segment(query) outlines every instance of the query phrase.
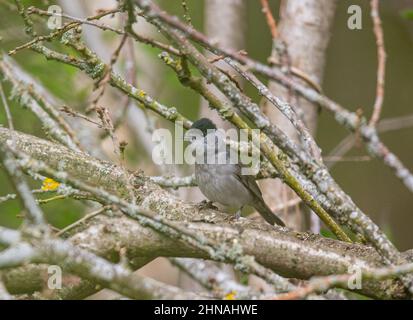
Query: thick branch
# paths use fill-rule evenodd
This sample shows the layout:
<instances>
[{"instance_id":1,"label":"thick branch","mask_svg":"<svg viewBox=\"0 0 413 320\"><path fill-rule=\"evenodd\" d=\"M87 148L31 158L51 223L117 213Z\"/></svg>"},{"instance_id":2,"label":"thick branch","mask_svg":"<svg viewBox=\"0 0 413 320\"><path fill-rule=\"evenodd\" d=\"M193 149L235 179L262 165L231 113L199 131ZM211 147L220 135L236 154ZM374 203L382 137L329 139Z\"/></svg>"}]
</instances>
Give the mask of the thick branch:
<instances>
[{"instance_id":1,"label":"thick branch","mask_svg":"<svg viewBox=\"0 0 413 320\"><path fill-rule=\"evenodd\" d=\"M195 294L185 292L180 289L164 284L149 278L134 274L127 268L121 264L114 264L92 253L73 245L68 241L57 239L30 237L30 242L20 242L11 246L0 253L0 268L19 265L30 262L57 265L63 268L66 272L78 275L91 280L103 286L114 290L129 297L136 299L199 299L203 297ZM7 229L0 227L0 233ZM16 230L15 234L20 234Z\"/></svg>"}]
</instances>

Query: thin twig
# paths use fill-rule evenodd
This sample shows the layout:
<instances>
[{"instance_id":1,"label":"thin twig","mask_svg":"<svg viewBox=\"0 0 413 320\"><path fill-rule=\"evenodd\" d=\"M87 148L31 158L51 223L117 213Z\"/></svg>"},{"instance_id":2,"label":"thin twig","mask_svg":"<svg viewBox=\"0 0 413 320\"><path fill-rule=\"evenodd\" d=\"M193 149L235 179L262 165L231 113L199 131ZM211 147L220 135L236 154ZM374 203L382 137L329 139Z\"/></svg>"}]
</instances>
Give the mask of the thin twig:
<instances>
[{"instance_id":1,"label":"thin twig","mask_svg":"<svg viewBox=\"0 0 413 320\"><path fill-rule=\"evenodd\" d=\"M99 91L92 103L92 107L88 108L90 110L94 110L96 107L100 99L103 95L105 91L106 85L110 80L110 73L112 72L113 68L119 57L119 55L125 43L126 43L127 35L123 35L123 36L119 44L113 53L111 57L109 65L107 65L103 77L98 80L95 86L96 86L95 91Z\"/></svg>"},{"instance_id":2,"label":"thin twig","mask_svg":"<svg viewBox=\"0 0 413 320\"><path fill-rule=\"evenodd\" d=\"M14 128L11 114L7 100L6 96L5 95L1 81L0 82L0 93L3 105L6 113L6 117L8 122L8 127L12 130L14 130Z\"/></svg>"},{"instance_id":3,"label":"thin twig","mask_svg":"<svg viewBox=\"0 0 413 320\"><path fill-rule=\"evenodd\" d=\"M115 132L115 128L112 120L110 116L107 108L103 106L98 106L99 101L105 93L105 89L111 78L111 73L114 65L117 61L120 53L127 39L126 33L122 38L118 46L113 53L111 57L109 65L107 66L103 77L99 79L96 85L95 91L99 91L97 95L93 101L91 106L86 110L95 110L101 120L102 126L108 133L112 140L114 146L114 150L115 154L121 154L121 147L119 141Z\"/></svg>"},{"instance_id":4,"label":"thin twig","mask_svg":"<svg viewBox=\"0 0 413 320\"><path fill-rule=\"evenodd\" d=\"M45 111L42 105L37 101L35 96L32 95L33 90L32 85L24 80L20 79L15 71L17 70L9 57L5 56L0 56L0 72L6 81L7 80L12 85L14 92L14 96L22 106L26 107L39 119L47 133L61 143L76 151L80 151L78 146L71 137L69 133L61 126L59 122L54 119L49 113Z\"/></svg>"},{"instance_id":5,"label":"thin twig","mask_svg":"<svg viewBox=\"0 0 413 320\"><path fill-rule=\"evenodd\" d=\"M64 32L77 26L81 24L86 24L100 29L106 31L111 31L119 35L123 35L127 34L131 36L134 40L144 43L168 52L175 55L182 55L179 51L171 46L158 41L138 34L131 29L126 32L121 29L114 28L106 24L101 23L93 21L101 18L101 17L119 12L118 9L109 10L94 16L83 19L64 14L53 13L36 8L31 7L30 13L35 13L40 15L64 17L65 18L73 21L77 24L72 24L66 27L67 30L63 30ZM59 30L49 35L46 40L53 38L62 33ZM40 40L35 39L34 43L30 42L20 47L24 48L29 47Z\"/></svg>"},{"instance_id":6,"label":"thin twig","mask_svg":"<svg viewBox=\"0 0 413 320\"><path fill-rule=\"evenodd\" d=\"M397 130L407 128L409 128L413 126L413 115L405 115L407 116L402 116L398 117L383 119L377 124L377 130L382 133L385 132Z\"/></svg>"},{"instance_id":7,"label":"thin twig","mask_svg":"<svg viewBox=\"0 0 413 320\"><path fill-rule=\"evenodd\" d=\"M217 263L201 259L181 258L169 258L170 263L178 268L203 287L208 290L212 291L215 296L222 298L229 295L233 295L237 299L247 299L258 298L261 294L260 292L239 283L220 267Z\"/></svg>"},{"instance_id":8,"label":"thin twig","mask_svg":"<svg viewBox=\"0 0 413 320\"><path fill-rule=\"evenodd\" d=\"M191 17L189 13L189 8L187 3L186 0L181 0L181 5L183 9L184 13L183 18L184 16L184 18L188 24L188 25L192 26L192 21Z\"/></svg>"},{"instance_id":9,"label":"thin twig","mask_svg":"<svg viewBox=\"0 0 413 320\"><path fill-rule=\"evenodd\" d=\"M70 15L62 13L55 13L42 10L35 7L28 7L28 13L41 15L48 16L54 16L66 18L79 23L94 26L100 28L100 29L114 32L118 34L123 34L124 32L120 29L114 28L107 24L91 20L96 20L110 14L114 14L120 12L119 9L104 10L97 15L86 18L80 18L74 17Z\"/></svg>"},{"instance_id":10,"label":"thin twig","mask_svg":"<svg viewBox=\"0 0 413 320\"><path fill-rule=\"evenodd\" d=\"M85 216L71 224L60 230L55 234L58 237L65 233L66 233L76 227L90 219L110 209L113 206L104 206L92 212L85 215Z\"/></svg>"},{"instance_id":11,"label":"thin twig","mask_svg":"<svg viewBox=\"0 0 413 320\"><path fill-rule=\"evenodd\" d=\"M378 132L382 133L413 127L413 115L407 115L409 116L404 116L385 119L380 120L376 126ZM354 134L350 134L343 139L324 159L329 159L333 158L338 159L342 158L343 156L355 146L358 140ZM334 160L332 161L328 161L328 167L331 168L338 160Z\"/></svg>"},{"instance_id":12,"label":"thin twig","mask_svg":"<svg viewBox=\"0 0 413 320\"><path fill-rule=\"evenodd\" d=\"M17 198L17 195L13 193L11 193L0 197L0 203L10 200L13 200ZM49 193L52 191L47 190L37 189L30 191L34 194L42 194Z\"/></svg>"},{"instance_id":13,"label":"thin twig","mask_svg":"<svg viewBox=\"0 0 413 320\"><path fill-rule=\"evenodd\" d=\"M310 280L308 284L296 290L291 291L287 293L275 296L273 299L278 300L285 300L302 299L313 293L321 293L333 287L341 287L345 288L348 287L348 283L356 274L342 274L340 275L334 275L322 277L317 277ZM408 274L413 272L413 263L400 265L368 270L360 270L361 274L361 280L373 279L378 280L383 280L396 277L402 275Z\"/></svg>"},{"instance_id":14,"label":"thin twig","mask_svg":"<svg viewBox=\"0 0 413 320\"><path fill-rule=\"evenodd\" d=\"M7 53L10 55L16 54L19 51L24 49L29 48L36 44L40 42L46 41L50 41L55 38L56 38L69 30L74 28L84 23L88 22L92 24L91 20L96 20L106 16L112 14L119 12L119 9L114 9L110 10L105 10L94 16L89 17L84 22L80 19L66 24L60 28L53 32L47 35L37 36L33 39L25 44L21 45L10 51ZM31 7L26 11L30 14L36 13L35 14L51 16L52 15L63 16L56 13L55 14L44 11L34 7Z\"/></svg>"},{"instance_id":15,"label":"thin twig","mask_svg":"<svg viewBox=\"0 0 413 320\"><path fill-rule=\"evenodd\" d=\"M274 39L278 38L278 32L276 22L271 12L270 6L269 5L268 0L261 0L262 11L265 15L268 26L271 33L272 39Z\"/></svg>"},{"instance_id":16,"label":"thin twig","mask_svg":"<svg viewBox=\"0 0 413 320\"><path fill-rule=\"evenodd\" d=\"M68 106L62 106L60 110L68 115L73 117L77 117L93 124L99 127L100 128L102 128L102 124L87 116L81 113L74 110Z\"/></svg>"},{"instance_id":17,"label":"thin twig","mask_svg":"<svg viewBox=\"0 0 413 320\"><path fill-rule=\"evenodd\" d=\"M377 53L378 60L377 71L376 97L373 109L373 113L369 123L370 126L375 126L379 120L381 115L384 98L385 75L386 65L386 53L384 43L384 37L383 33L382 24L379 11L379 0L370 0L371 11L371 15L373 22L374 28L373 26L375 37L376 37Z\"/></svg>"},{"instance_id":18,"label":"thin twig","mask_svg":"<svg viewBox=\"0 0 413 320\"><path fill-rule=\"evenodd\" d=\"M335 156L330 156L324 157L325 161L328 162L358 162L371 161L372 158L370 156L366 155L367 156L353 156L349 157Z\"/></svg>"},{"instance_id":19,"label":"thin twig","mask_svg":"<svg viewBox=\"0 0 413 320\"><path fill-rule=\"evenodd\" d=\"M42 211L37 204L33 195L27 183L20 166L17 163L17 161L13 154L15 146L16 147L14 139L12 139L5 143L0 145L0 158L6 171L16 190L20 200L23 208L27 211L27 218L30 225L43 228L42 229L46 226Z\"/></svg>"},{"instance_id":20,"label":"thin twig","mask_svg":"<svg viewBox=\"0 0 413 320\"><path fill-rule=\"evenodd\" d=\"M271 102L274 106L278 108L283 115L287 118L296 129L298 134L303 142L304 146L306 150L310 150L315 159L320 162L321 160L321 152L319 148L303 122L297 114L292 106L273 95L267 87L253 74L242 69L242 68L238 63L233 60L229 58L225 58L225 61L247 80L257 89L259 93Z\"/></svg>"},{"instance_id":21,"label":"thin twig","mask_svg":"<svg viewBox=\"0 0 413 320\"><path fill-rule=\"evenodd\" d=\"M69 196L63 195L56 195L58 196L54 196L46 199L38 199L37 202L39 204L45 204L49 203L53 201L65 199Z\"/></svg>"},{"instance_id":22,"label":"thin twig","mask_svg":"<svg viewBox=\"0 0 413 320\"><path fill-rule=\"evenodd\" d=\"M271 68L261 63L250 58L243 53L236 52L229 49L222 48L218 46L212 41L208 39L205 35L197 30L186 25L180 21L176 17L170 16L166 13L161 11L156 7L156 12L151 10L151 14L154 14L162 19L166 23L172 27L184 32L190 39L200 44L210 51L218 56L222 56L229 57L245 65L252 70L275 80L278 80L274 76ZM312 81L308 82L311 77L307 76L302 79L318 92L321 92L319 86ZM291 69L292 73L298 77L301 78L302 71L296 74L295 69ZM155 6L151 5L154 10Z\"/></svg>"}]
</instances>

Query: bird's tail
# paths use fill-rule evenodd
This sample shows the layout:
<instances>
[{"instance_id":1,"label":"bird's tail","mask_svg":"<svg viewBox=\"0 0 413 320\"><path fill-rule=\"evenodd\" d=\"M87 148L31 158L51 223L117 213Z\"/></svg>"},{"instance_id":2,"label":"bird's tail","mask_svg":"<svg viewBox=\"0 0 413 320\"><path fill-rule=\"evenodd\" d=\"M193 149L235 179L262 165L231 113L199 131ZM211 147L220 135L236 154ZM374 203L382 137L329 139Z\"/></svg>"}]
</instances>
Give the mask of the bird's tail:
<instances>
[{"instance_id":1,"label":"bird's tail","mask_svg":"<svg viewBox=\"0 0 413 320\"><path fill-rule=\"evenodd\" d=\"M272 225L277 224L281 226L285 226L285 223L271 211L271 209L267 206L263 200L259 200L261 201L256 201L253 206L268 223Z\"/></svg>"}]
</instances>

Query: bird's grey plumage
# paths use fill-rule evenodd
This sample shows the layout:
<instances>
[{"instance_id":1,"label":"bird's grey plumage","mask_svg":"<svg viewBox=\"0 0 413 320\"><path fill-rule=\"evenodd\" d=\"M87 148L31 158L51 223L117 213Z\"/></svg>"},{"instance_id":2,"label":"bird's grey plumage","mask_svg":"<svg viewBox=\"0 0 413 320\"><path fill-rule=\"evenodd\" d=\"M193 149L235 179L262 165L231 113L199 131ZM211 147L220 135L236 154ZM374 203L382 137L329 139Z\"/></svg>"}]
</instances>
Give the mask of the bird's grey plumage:
<instances>
[{"instance_id":1,"label":"bird's grey plumage","mask_svg":"<svg viewBox=\"0 0 413 320\"><path fill-rule=\"evenodd\" d=\"M255 208L267 222L272 225L277 224L283 226L285 225L282 220L272 213L271 209L265 204L260 190L253 176L245 175L241 175L241 164L232 164L228 161L222 164L218 162L208 164L206 155L209 151L210 146L206 144L207 137L207 129L213 130L217 127L209 120L204 118L194 123L192 127L201 130L205 138L201 143L205 146L204 161L197 161L195 164L195 176L199 188L206 198L213 202L216 202L226 206L242 209L245 205L249 205ZM220 149L213 146L217 161L222 156L228 160L229 153L227 148ZM209 134L215 134L210 132Z\"/></svg>"}]
</instances>

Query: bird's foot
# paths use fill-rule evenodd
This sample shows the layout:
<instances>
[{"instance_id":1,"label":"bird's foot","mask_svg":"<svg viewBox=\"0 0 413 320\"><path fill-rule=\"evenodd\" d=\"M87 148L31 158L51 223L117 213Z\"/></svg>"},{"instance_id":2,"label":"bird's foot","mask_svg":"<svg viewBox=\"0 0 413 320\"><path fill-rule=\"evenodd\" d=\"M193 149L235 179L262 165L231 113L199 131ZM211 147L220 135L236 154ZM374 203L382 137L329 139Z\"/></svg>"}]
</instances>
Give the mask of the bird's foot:
<instances>
[{"instance_id":1,"label":"bird's foot","mask_svg":"<svg viewBox=\"0 0 413 320\"><path fill-rule=\"evenodd\" d=\"M215 209L213 210L219 209L215 206L214 206L212 201L204 200L202 201L197 205L199 209L199 210L210 209Z\"/></svg>"},{"instance_id":2,"label":"bird's foot","mask_svg":"<svg viewBox=\"0 0 413 320\"><path fill-rule=\"evenodd\" d=\"M231 215L228 217L228 221L231 223L235 223L239 222L244 219L245 219L245 218L241 216L241 210L239 210L234 214L236 215Z\"/></svg>"},{"instance_id":3,"label":"bird's foot","mask_svg":"<svg viewBox=\"0 0 413 320\"><path fill-rule=\"evenodd\" d=\"M242 208L238 210L235 214L235 215L230 217L230 221L232 221L236 222L240 220L242 218L241 213L242 215Z\"/></svg>"}]
</instances>

